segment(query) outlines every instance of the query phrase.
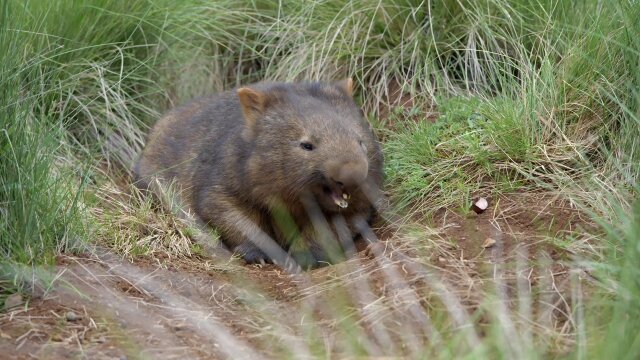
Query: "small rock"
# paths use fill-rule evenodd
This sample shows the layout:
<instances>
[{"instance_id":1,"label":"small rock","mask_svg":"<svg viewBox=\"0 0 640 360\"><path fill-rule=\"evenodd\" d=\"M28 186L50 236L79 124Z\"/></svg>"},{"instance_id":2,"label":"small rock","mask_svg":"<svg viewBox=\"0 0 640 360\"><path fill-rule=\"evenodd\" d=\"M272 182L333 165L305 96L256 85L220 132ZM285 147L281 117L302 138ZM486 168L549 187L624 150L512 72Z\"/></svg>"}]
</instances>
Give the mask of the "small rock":
<instances>
[{"instance_id":1,"label":"small rock","mask_svg":"<svg viewBox=\"0 0 640 360\"><path fill-rule=\"evenodd\" d=\"M66 320L69 321L73 322L81 319L81 316L77 315L76 313L72 311L68 311L65 315Z\"/></svg>"},{"instance_id":2,"label":"small rock","mask_svg":"<svg viewBox=\"0 0 640 360\"><path fill-rule=\"evenodd\" d=\"M479 198L475 201L474 202L471 207L471 210L478 214L483 213L488 207L488 200L482 197L480 198Z\"/></svg>"},{"instance_id":3,"label":"small rock","mask_svg":"<svg viewBox=\"0 0 640 360\"><path fill-rule=\"evenodd\" d=\"M488 237L489 238L486 238L482 246L484 247L482 248L489 248L495 245L496 244L496 240L492 238Z\"/></svg>"},{"instance_id":4,"label":"small rock","mask_svg":"<svg viewBox=\"0 0 640 360\"><path fill-rule=\"evenodd\" d=\"M16 293L11 295L10 295L5 299L4 306L4 310L9 310L19 306L23 304L24 302L22 297L20 293Z\"/></svg>"}]
</instances>

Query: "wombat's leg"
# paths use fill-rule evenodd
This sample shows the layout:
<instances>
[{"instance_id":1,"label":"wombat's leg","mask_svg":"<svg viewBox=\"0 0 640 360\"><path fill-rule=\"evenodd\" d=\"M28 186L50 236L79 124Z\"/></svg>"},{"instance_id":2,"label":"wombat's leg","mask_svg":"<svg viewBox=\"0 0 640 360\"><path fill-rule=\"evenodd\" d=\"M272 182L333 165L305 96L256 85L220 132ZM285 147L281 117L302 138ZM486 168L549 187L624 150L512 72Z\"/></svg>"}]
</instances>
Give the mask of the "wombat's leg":
<instances>
[{"instance_id":1,"label":"wombat's leg","mask_svg":"<svg viewBox=\"0 0 640 360\"><path fill-rule=\"evenodd\" d=\"M314 226L307 226L301 233L299 237L293 240L290 244L289 249L289 253L303 269L310 269L325 266L331 263L329 257L326 253L323 248L317 240L317 233L313 227Z\"/></svg>"},{"instance_id":2,"label":"wombat's leg","mask_svg":"<svg viewBox=\"0 0 640 360\"><path fill-rule=\"evenodd\" d=\"M363 215L357 214L346 217L341 214L333 215L329 220L330 231L329 238L322 242L314 241L312 244L312 252L316 258L324 258L328 261L333 263L346 260L352 257L356 254L356 248L354 240L359 231L366 222Z\"/></svg>"},{"instance_id":3,"label":"wombat's leg","mask_svg":"<svg viewBox=\"0 0 640 360\"><path fill-rule=\"evenodd\" d=\"M354 241L354 233L353 227L348 226L351 222L350 219L345 219L345 217L339 214L332 217L331 221L333 228L342 247L345 257L348 259L352 257L356 254L356 249Z\"/></svg>"},{"instance_id":4,"label":"wombat's leg","mask_svg":"<svg viewBox=\"0 0 640 360\"><path fill-rule=\"evenodd\" d=\"M303 205L309 220L301 230L301 235L299 241L290 247L290 253L300 262L304 263L303 267L319 267L338 262L344 261L345 257L337 236L337 229L333 223L332 219L328 219L315 200L315 198L307 194L301 198Z\"/></svg>"},{"instance_id":5,"label":"wombat's leg","mask_svg":"<svg viewBox=\"0 0 640 360\"><path fill-rule=\"evenodd\" d=\"M231 249L234 253L240 255L244 259L247 264L257 264L272 263L271 257L269 257L252 243L248 241L244 241Z\"/></svg>"},{"instance_id":6,"label":"wombat's leg","mask_svg":"<svg viewBox=\"0 0 640 360\"><path fill-rule=\"evenodd\" d=\"M293 260L264 230L260 228L261 223L259 214L246 210L239 206L234 204L231 200L226 200L215 199L218 201L211 201L207 203L207 210L205 210L205 218L210 219L210 223L219 229L225 236L227 245L235 252L241 255L247 263L275 262L290 271L299 272L299 267Z\"/></svg>"},{"instance_id":7,"label":"wombat's leg","mask_svg":"<svg viewBox=\"0 0 640 360\"><path fill-rule=\"evenodd\" d=\"M359 234L367 244L371 244L377 242L377 238L374 233L370 225L372 214L367 212L368 213L356 213L351 215L346 218L340 214L333 216L331 222L333 228L339 240L345 255L347 259L353 257L356 253L355 239Z\"/></svg>"},{"instance_id":8,"label":"wombat's leg","mask_svg":"<svg viewBox=\"0 0 640 360\"><path fill-rule=\"evenodd\" d=\"M293 257L300 266L305 269L312 267L315 261L310 251L298 225L290 214L281 208L277 210L272 209L271 228L274 232L274 236L286 245L289 255Z\"/></svg>"},{"instance_id":9,"label":"wombat's leg","mask_svg":"<svg viewBox=\"0 0 640 360\"><path fill-rule=\"evenodd\" d=\"M310 242L304 238L302 234L299 237L290 242L288 252L303 269L308 269L318 267L318 261L316 257L309 246Z\"/></svg>"},{"instance_id":10,"label":"wombat's leg","mask_svg":"<svg viewBox=\"0 0 640 360\"><path fill-rule=\"evenodd\" d=\"M303 228L299 240L293 243L289 250L290 253L303 268L316 268L344 261L345 259L345 254L339 242L336 232L335 226L325 220L321 222L315 221Z\"/></svg>"},{"instance_id":11,"label":"wombat's leg","mask_svg":"<svg viewBox=\"0 0 640 360\"><path fill-rule=\"evenodd\" d=\"M378 242L378 239L371 227L369 218L372 216L365 214L357 214L348 219L354 234L359 234L365 242L369 245L373 244Z\"/></svg>"},{"instance_id":12,"label":"wombat's leg","mask_svg":"<svg viewBox=\"0 0 640 360\"><path fill-rule=\"evenodd\" d=\"M335 215L328 219L321 221L317 219L303 230L302 235L302 240L296 246L292 246L289 251L302 267L319 267L334 263L341 262L352 257L356 254L356 249L354 239L359 233L369 245L378 241L370 226L368 219L371 215L367 213L357 213L345 218L342 214Z\"/></svg>"},{"instance_id":13,"label":"wombat's leg","mask_svg":"<svg viewBox=\"0 0 640 360\"><path fill-rule=\"evenodd\" d=\"M282 203L272 202L270 210L271 219L270 224L270 229L274 231L274 236L287 248L289 255L293 257L302 268L306 269L318 267L318 261L328 262L327 258L319 247L313 246L316 235L313 227L308 224L301 227L298 225L307 223L307 218L300 217L296 220L286 207Z\"/></svg>"}]
</instances>

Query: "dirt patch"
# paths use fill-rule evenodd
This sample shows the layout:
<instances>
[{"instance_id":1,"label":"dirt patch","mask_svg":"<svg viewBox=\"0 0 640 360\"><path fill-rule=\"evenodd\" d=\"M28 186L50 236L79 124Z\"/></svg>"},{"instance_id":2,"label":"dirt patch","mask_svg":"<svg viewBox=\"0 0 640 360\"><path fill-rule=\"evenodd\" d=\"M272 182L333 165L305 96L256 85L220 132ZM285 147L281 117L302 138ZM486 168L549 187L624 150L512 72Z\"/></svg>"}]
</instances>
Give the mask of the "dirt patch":
<instances>
[{"instance_id":1,"label":"dirt patch","mask_svg":"<svg viewBox=\"0 0 640 360\"><path fill-rule=\"evenodd\" d=\"M98 359L116 359L127 355L119 335L112 331L104 319L89 315L85 307L74 304L64 305L47 298L34 300L29 305L28 310L17 310L3 316L0 320L0 353L9 358L22 359L44 358L42 359L70 359L83 357ZM65 315L70 312L78 315L78 320L68 321Z\"/></svg>"},{"instance_id":2,"label":"dirt patch","mask_svg":"<svg viewBox=\"0 0 640 360\"><path fill-rule=\"evenodd\" d=\"M534 261L540 256L548 256L556 263L562 262L578 251L575 247L565 246L573 236L584 231L591 232L597 231L597 227L580 212L566 203L544 194L511 194L490 199L490 208L480 214L470 211L466 214L461 214L448 210L441 210L434 217L432 225L441 230L442 235L453 245L447 248L452 251L454 257L464 262L480 262L484 261L503 262L515 261L518 254L524 255L529 261ZM492 246L486 246L487 239L491 239ZM433 260L438 261L434 253Z\"/></svg>"},{"instance_id":3,"label":"dirt patch","mask_svg":"<svg viewBox=\"0 0 640 360\"><path fill-rule=\"evenodd\" d=\"M481 311L487 284L494 283L507 308L520 303L524 294L537 304L525 321L557 334L559 339L573 331L571 322L572 304L578 300L571 298L569 256L575 251L549 239L562 239L578 227L592 227L576 210L548 197L539 196L534 204L514 196L490 200L489 210L479 215L442 211L435 216L433 226L407 232L394 225L377 233L388 239L368 252L362 251L347 262L299 275L291 275L276 266L244 266L215 263L204 257L182 258L137 258L131 263L105 250L79 257L64 256L59 259L57 285L54 290L30 302L27 307L0 316L0 353L19 359L36 358L58 359L77 358L105 359L134 358L278 358L286 354L297 357L340 356L357 353L373 356L405 355L410 357L419 356L427 345L435 351L442 350L444 333L466 328L475 321L479 325L462 334L469 347L478 343L491 322ZM450 325L441 325L429 315L441 310L452 318ZM496 240L492 247L482 247L488 236ZM68 312L78 316L68 321Z\"/></svg>"}]
</instances>

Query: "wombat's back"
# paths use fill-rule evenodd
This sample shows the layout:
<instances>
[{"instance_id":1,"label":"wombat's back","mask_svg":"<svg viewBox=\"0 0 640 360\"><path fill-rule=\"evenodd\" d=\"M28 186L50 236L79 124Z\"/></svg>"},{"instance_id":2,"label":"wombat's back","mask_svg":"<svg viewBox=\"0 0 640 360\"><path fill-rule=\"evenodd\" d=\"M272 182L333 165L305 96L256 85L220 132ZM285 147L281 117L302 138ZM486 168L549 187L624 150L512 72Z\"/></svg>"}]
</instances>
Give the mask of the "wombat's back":
<instances>
[{"instance_id":1,"label":"wombat's back","mask_svg":"<svg viewBox=\"0 0 640 360\"><path fill-rule=\"evenodd\" d=\"M235 145L242 127L243 121L237 98L233 92L226 92L216 95L198 98L169 112L159 120L152 129L149 135L143 152L135 166L134 173L136 184L141 188L148 188L149 182L156 178L169 182L177 181L185 191L189 189L196 159L203 156L202 151L205 146L210 151L213 147L219 149ZM207 159L210 164L222 163L214 159ZM207 155L214 156L220 151L214 151Z\"/></svg>"}]
</instances>

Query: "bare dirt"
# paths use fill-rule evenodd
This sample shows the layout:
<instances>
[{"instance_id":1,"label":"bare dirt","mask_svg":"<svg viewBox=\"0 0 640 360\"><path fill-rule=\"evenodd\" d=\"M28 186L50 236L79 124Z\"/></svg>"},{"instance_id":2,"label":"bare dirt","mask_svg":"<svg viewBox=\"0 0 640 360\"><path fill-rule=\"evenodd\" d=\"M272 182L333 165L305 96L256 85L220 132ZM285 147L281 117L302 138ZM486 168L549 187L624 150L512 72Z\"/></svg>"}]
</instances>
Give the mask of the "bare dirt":
<instances>
[{"instance_id":1,"label":"bare dirt","mask_svg":"<svg viewBox=\"0 0 640 360\"><path fill-rule=\"evenodd\" d=\"M79 256L60 256L56 270L57 278L51 291L34 293L28 303L0 314L0 359L122 359L145 358L155 359L280 358L283 353L298 358L313 358L328 353L337 358L353 352L345 338L352 334L368 356L406 355L411 358L419 355L422 347L442 336L434 326L428 314L438 308L445 308L462 327L472 312L480 307L487 282L496 280L510 299L517 299L520 291L537 287L536 295L544 299L529 320L545 325L561 334L572 331L568 318L572 301L566 295L571 270L566 261L579 250L549 240L568 238L579 227L592 226L574 209L547 196L538 196L536 202L529 196L512 195L490 200L489 210L481 214L459 214L445 209L437 213L430 226L400 233L395 226L376 231L385 240L368 251L361 251L348 262L298 275L287 274L275 265L247 266L230 263L218 264L205 257L178 259L165 257L137 258L130 262L104 249ZM361 332L345 329L346 324L357 327ZM495 241L493 245L484 247L487 237ZM477 341L472 333L467 340ZM482 318L478 329L482 336ZM347 317L356 322L344 322Z\"/></svg>"}]
</instances>

